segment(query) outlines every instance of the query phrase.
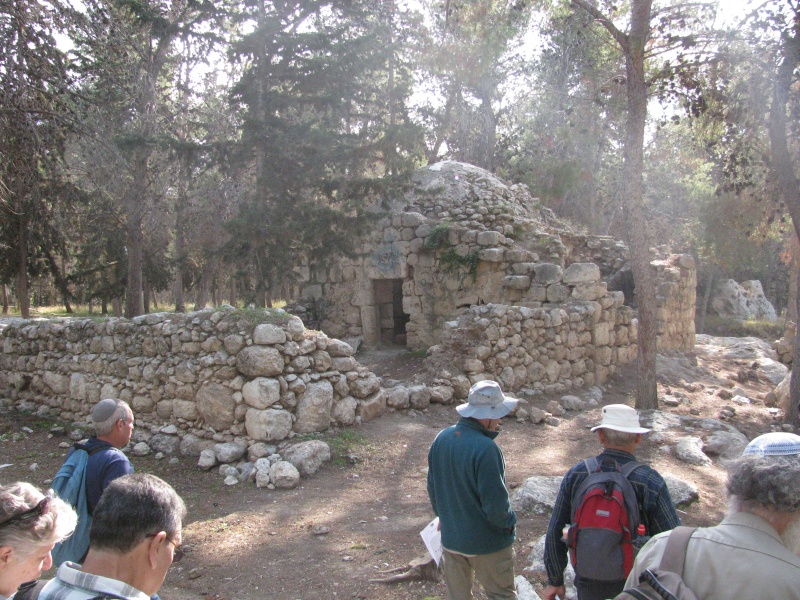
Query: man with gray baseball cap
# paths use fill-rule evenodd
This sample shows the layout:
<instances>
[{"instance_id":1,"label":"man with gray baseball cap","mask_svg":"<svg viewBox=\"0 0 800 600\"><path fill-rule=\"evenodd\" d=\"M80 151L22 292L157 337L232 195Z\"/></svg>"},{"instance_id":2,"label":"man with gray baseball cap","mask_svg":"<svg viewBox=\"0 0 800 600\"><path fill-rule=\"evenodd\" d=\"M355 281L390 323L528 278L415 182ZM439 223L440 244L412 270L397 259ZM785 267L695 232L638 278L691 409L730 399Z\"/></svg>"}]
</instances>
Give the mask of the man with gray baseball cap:
<instances>
[{"instance_id":1,"label":"man with gray baseball cap","mask_svg":"<svg viewBox=\"0 0 800 600\"><path fill-rule=\"evenodd\" d=\"M456 424L443 430L438 434L429 451L427 489L434 513L439 517L444 555L443 569L448 588L448 600L467 600L473 598L472 587L474 577L482 584L488 597L494 599L516 599L514 580L514 548L516 516L511 507L505 480L505 465L502 452L494 442L501 419L516 407L517 400L504 395L499 385L493 381L480 381L472 386L466 402L455 409L462 417Z\"/></svg>"}]
</instances>

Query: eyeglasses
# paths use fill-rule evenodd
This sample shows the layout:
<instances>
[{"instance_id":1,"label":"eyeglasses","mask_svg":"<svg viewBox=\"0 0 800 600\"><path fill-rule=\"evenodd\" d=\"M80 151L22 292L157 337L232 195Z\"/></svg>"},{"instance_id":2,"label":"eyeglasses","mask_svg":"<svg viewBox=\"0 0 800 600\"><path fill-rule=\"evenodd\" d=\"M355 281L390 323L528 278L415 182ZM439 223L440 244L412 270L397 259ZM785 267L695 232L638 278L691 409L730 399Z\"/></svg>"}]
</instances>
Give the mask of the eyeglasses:
<instances>
[{"instance_id":1,"label":"eyeglasses","mask_svg":"<svg viewBox=\"0 0 800 600\"><path fill-rule=\"evenodd\" d=\"M27 521L33 520L49 512L49 509L52 498L50 495L46 495L37 505L20 513L1 523L0 524L0 528L3 527Z\"/></svg>"},{"instance_id":2,"label":"eyeglasses","mask_svg":"<svg viewBox=\"0 0 800 600\"><path fill-rule=\"evenodd\" d=\"M185 553L180 544L175 543L173 540L166 536L166 540L174 546L174 550L172 563L176 563L180 561L184 557ZM158 533L154 533L146 536L147 537L154 537L158 535Z\"/></svg>"}]
</instances>

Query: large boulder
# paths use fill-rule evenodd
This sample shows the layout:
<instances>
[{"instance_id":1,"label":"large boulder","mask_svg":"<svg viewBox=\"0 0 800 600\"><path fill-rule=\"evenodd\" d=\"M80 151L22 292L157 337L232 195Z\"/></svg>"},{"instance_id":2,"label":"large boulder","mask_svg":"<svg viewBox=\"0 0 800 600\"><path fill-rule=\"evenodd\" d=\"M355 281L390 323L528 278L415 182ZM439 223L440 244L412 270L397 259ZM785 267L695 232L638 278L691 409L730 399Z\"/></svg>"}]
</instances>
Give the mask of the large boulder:
<instances>
[{"instance_id":1,"label":"large boulder","mask_svg":"<svg viewBox=\"0 0 800 600\"><path fill-rule=\"evenodd\" d=\"M324 462L331 460L331 449L325 442L318 440L311 440L293 445L283 450L281 454L284 460L295 466L301 475L307 477L314 474Z\"/></svg>"},{"instance_id":2,"label":"large boulder","mask_svg":"<svg viewBox=\"0 0 800 600\"><path fill-rule=\"evenodd\" d=\"M209 426L218 431L228 430L235 421L234 413L236 405L233 390L218 383L211 382L204 385L199 389L195 397L198 412Z\"/></svg>"},{"instance_id":3,"label":"large boulder","mask_svg":"<svg viewBox=\"0 0 800 600\"><path fill-rule=\"evenodd\" d=\"M306 433L323 431L329 428L334 395L333 387L329 381L323 380L316 382L310 383L303 394L298 400L296 410L297 419L294 425L294 430L298 433Z\"/></svg>"},{"instance_id":4,"label":"large boulder","mask_svg":"<svg viewBox=\"0 0 800 600\"><path fill-rule=\"evenodd\" d=\"M247 433L250 437L257 441L278 441L286 438L291 431L292 427L292 415L288 411L269 408L265 410L250 408L246 411L245 420L245 425Z\"/></svg>"},{"instance_id":5,"label":"large boulder","mask_svg":"<svg viewBox=\"0 0 800 600\"><path fill-rule=\"evenodd\" d=\"M721 281L715 286L710 305L710 311L721 317L743 320L764 320L773 322L777 320L777 314L773 306L765 296L760 281L756 280L746 281L740 284L731 279Z\"/></svg>"}]
</instances>

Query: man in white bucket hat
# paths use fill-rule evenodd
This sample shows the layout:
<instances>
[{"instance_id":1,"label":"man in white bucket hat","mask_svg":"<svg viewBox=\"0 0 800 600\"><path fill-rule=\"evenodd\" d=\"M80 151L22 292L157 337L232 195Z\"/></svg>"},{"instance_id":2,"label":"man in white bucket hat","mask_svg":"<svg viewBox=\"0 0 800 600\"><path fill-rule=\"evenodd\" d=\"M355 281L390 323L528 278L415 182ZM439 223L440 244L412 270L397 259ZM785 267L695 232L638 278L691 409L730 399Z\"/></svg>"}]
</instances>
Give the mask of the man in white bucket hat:
<instances>
[{"instance_id":1,"label":"man in white bucket hat","mask_svg":"<svg viewBox=\"0 0 800 600\"><path fill-rule=\"evenodd\" d=\"M544 593L546 600L565 599L564 571L567 565L567 546L562 537L564 528L572 524L573 515L581 499L574 497L589 474L589 468L606 472L620 471L626 476L634 491L638 507L639 522L644 525L644 535L650 536L670 530L679 525L680 521L672 502L664 479L651 467L636 462L634 452L643 435L651 431L640 425L638 412L629 406L618 404L611 404L602 408L602 420L600 424L592 428L604 449L597 457L580 462L568 471L562 481L546 535L544 561L548 578L548 585ZM627 573L620 579L611 580L583 579L576 575L575 582L579 600L590 600L612 598L622 591Z\"/></svg>"},{"instance_id":2,"label":"man in white bucket hat","mask_svg":"<svg viewBox=\"0 0 800 600\"><path fill-rule=\"evenodd\" d=\"M514 570L514 549L516 515L511 507L505 480L505 464L501 450L493 440L499 434L498 427L502 419L516 407L517 400L504 395L499 385L493 381L481 381L471 387L467 401L455 409L462 417L455 425L440 431L429 450L427 489L434 513L439 517L444 555L443 569L448 588L448 600L467 600L473 598L472 587L474 577L482 584L488 597L494 599L515 599Z\"/></svg>"}]
</instances>

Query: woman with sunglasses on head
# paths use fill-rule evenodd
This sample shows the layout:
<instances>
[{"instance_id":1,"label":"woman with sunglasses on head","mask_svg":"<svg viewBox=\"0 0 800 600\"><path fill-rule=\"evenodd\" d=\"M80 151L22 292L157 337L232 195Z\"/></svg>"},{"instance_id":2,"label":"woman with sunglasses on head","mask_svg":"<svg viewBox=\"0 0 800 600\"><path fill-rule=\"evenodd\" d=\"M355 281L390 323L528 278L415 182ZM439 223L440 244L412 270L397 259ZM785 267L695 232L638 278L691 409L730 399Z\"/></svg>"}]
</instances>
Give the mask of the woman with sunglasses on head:
<instances>
[{"instance_id":1,"label":"woman with sunglasses on head","mask_svg":"<svg viewBox=\"0 0 800 600\"><path fill-rule=\"evenodd\" d=\"M55 544L69 536L75 528L77 515L71 507L56 497L44 494L32 485L23 481L0 487L0 600L12 597L21 584L35 580L43 570L49 569L52 563L50 552Z\"/></svg>"}]
</instances>

